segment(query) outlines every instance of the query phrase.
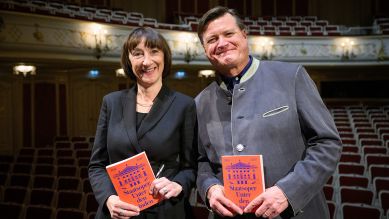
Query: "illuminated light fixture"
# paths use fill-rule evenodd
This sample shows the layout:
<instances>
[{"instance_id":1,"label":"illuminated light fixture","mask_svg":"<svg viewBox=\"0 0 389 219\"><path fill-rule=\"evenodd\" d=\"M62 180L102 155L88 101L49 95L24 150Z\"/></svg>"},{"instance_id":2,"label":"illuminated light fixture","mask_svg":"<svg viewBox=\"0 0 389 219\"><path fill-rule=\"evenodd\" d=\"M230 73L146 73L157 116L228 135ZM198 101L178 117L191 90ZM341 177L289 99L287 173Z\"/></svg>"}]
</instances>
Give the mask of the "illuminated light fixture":
<instances>
[{"instance_id":1,"label":"illuminated light fixture","mask_svg":"<svg viewBox=\"0 0 389 219\"><path fill-rule=\"evenodd\" d=\"M95 78L99 77L100 73L100 71L96 69L93 69L88 72L88 77L91 79L97 79Z\"/></svg>"},{"instance_id":2,"label":"illuminated light fixture","mask_svg":"<svg viewBox=\"0 0 389 219\"><path fill-rule=\"evenodd\" d=\"M204 77L206 78L211 77L215 77L215 71L213 70L200 70L198 74L198 77Z\"/></svg>"},{"instance_id":3,"label":"illuminated light fixture","mask_svg":"<svg viewBox=\"0 0 389 219\"><path fill-rule=\"evenodd\" d=\"M195 36L194 35L185 33L186 34L181 34L180 39L180 41L184 43L183 54L184 52L184 61L188 63L194 60L198 55L196 47L197 41L198 43L198 38Z\"/></svg>"},{"instance_id":4,"label":"illuminated light fixture","mask_svg":"<svg viewBox=\"0 0 389 219\"><path fill-rule=\"evenodd\" d=\"M353 48L355 44L353 40L347 39L340 44L341 48L341 59L344 60L348 60L356 55L354 53L353 51Z\"/></svg>"},{"instance_id":5,"label":"illuminated light fixture","mask_svg":"<svg viewBox=\"0 0 389 219\"><path fill-rule=\"evenodd\" d=\"M113 35L108 34L108 31L104 29L102 25L94 23L93 23L87 28L91 31L83 31L79 32L84 47L88 49L93 50L94 55L96 59L100 59L102 56L108 52L113 49L112 46L112 39Z\"/></svg>"},{"instance_id":6,"label":"illuminated light fixture","mask_svg":"<svg viewBox=\"0 0 389 219\"><path fill-rule=\"evenodd\" d=\"M272 56L272 52L274 44L274 43L271 39L267 38L261 38L257 43L257 52L259 53L259 57L262 61L263 60L271 59L273 55Z\"/></svg>"},{"instance_id":7,"label":"illuminated light fixture","mask_svg":"<svg viewBox=\"0 0 389 219\"><path fill-rule=\"evenodd\" d=\"M16 75L22 74L25 78L28 74L32 75L36 75L36 67L32 65L28 65L20 64L21 65L17 65L13 67L13 73Z\"/></svg>"},{"instance_id":8,"label":"illuminated light fixture","mask_svg":"<svg viewBox=\"0 0 389 219\"><path fill-rule=\"evenodd\" d=\"M127 78L127 75L125 73L123 68L119 68L121 69L118 69L114 72L116 73L116 77L120 77Z\"/></svg>"},{"instance_id":9,"label":"illuminated light fixture","mask_svg":"<svg viewBox=\"0 0 389 219\"><path fill-rule=\"evenodd\" d=\"M175 71L174 78L177 79L183 79L187 77L187 75L185 71L177 71L176 73Z\"/></svg>"},{"instance_id":10,"label":"illuminated light fixture","mask_svg":"<svg viewBox=\"0 0 389 219\"><path fill-rule=\"evenodd\" d=\"M103 55L109 51L111 50L111 49L108 44L109 44L109 36L106 34L108 33L107 30L103 29L101 25L96 24L92 27L93 31L94 41L94 46L91 47L94 49L95 57L98 59L100 59L102 55Z\"/></svg>"}]
</instances>

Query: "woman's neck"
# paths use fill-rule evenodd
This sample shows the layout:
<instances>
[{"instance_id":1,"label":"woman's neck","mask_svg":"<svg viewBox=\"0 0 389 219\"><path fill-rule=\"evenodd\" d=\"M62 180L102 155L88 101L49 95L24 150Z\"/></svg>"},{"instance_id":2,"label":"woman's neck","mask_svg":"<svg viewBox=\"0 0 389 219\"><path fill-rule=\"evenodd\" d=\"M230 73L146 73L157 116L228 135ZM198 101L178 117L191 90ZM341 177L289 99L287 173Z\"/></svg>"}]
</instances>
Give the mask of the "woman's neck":
<instances>
[{"instance_id":1,"label":"woman's neck","mask_svg":"<svg viewBox=\"0 0 389 219\"><path fill-rule=\"evenodd\" d=\"M137 86L137 100L143 102L149 103L153 102L155 98L158 94L161 89L162 85L162 83L158 83L151 85L153 86L145 87L138 83Z\"/></svg>"}]
</instances>

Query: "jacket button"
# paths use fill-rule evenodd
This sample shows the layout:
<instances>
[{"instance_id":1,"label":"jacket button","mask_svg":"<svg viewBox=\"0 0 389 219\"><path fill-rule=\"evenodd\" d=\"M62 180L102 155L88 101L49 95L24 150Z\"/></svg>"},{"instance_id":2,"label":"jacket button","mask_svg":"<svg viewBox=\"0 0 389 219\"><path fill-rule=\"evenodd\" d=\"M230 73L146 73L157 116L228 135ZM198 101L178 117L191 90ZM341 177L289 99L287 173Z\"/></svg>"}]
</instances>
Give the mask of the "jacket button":
<instances>
[{"instance_id":1,"label":"jacket button","mask_svg":"<svg viewBox=\"0 0 389 219\"><path fill-rule=\"evenodd\" d=\"M241 144L237 144L239 145L236 145L236 150L239 152L243 151L245 146Z\"/></svg>"}]
</instances>

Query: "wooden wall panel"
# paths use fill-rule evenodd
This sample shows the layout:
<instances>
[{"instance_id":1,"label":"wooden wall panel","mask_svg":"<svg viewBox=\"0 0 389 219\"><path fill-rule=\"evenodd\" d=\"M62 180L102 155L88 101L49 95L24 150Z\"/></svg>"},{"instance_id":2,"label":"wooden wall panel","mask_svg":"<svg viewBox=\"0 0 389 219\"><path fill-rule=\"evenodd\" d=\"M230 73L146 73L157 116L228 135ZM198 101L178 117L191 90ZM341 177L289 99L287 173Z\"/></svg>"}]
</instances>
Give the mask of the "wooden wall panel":
<instances>
[{"instance_id":1,"label":"wooden wall panel","mask_svg":"<svg viewBox=\"0 0 389 219\"><path fill-rule=\"evenodd\" d=\"M59 87L59 129L59 135L63 136L67 136L68 135L67 128L67 116L68 118L67 111L67 98L66 84L60 84Z\"/></svg>"},{"instance_id":2,"label":"wooden wall panel","mask_svg":"<svg viewBox=\"0 0 389 219\"><path fill-rule=\"evenodd\" d=\"M198 1L197 6L197 14L201 15L208 11L210 9L209 6L210 8L209 4L209 0L198 0L197 3Z\"/></svg>"},{"instance_id":3,"label":"wooden wall panel","mask_svg":"<svg viewBox=\"0 0 389 219\"><path fill-rule=\"evenodd\" d=\"M171 23L178 23L178 20L176 18L177 13L179 13L179 7L178 9L179 3L178 5L179 0L166 0L166 7L164 8L168 9L165 11L165 16L166 22Z\"/></svg>"},{"instance_id":4,"label":"wooden wall panel","mask_svg":"<svg viewBox=\"0 0 389 219\"><path fill-rule=\"evenodd\" d=\"M191 13L195 14L195 5L196 1L181 1L181 10L180 10L181 12L191 14Z\"/></svg>"},{"instance_id":5,"label":"wooden wall panel","mask_svg":"<svg viewBox=\"0 0 389 219\"><path fill-rule=\"evenodd\" d=\"M274 1L276 0L262 0L261 3L261 15L264 16L270 16L274 15Z\"/></svg>"},{"instance_id":6,"label":"wooden wall panel","mask_svg":"<svg viewBox=\"0 0 389 219\"><path fill-rule=\"evenodd\" d=\"M276 3L276 8L277 16L289 16L293 15L293 1L289 0L277 0Z\"/></svg>"},{"instance_id":7,"label":"wooden wall panel","mask_svg":"<svg viewBox=\"0 0 389 219\"><path fill-rule=\"evenodd\" d=\"M295 2L294 15L302 16L306 16L308 15L309 5L309 1L307 0L294 0Z\"/></svg>"},{"instance_id":8,"label":"wooden wall panel","mask_svg":"<svg viewBox=\"0 0 389 219\"><path fill-rule=\"evenodd\" d=\"M228 0L226 5L228 8L232 8L236 10L239 14L239 15L243 16L245 15L244 10L244 1Z\"/></svg>"},{"instance_id":9,"label":"wooden wall panel","mask_svg":"<svg viewBox=\"0 0 389 219\"><path fill-rule=\"evenodd\" d=\"M31 91L32 93L31 85L30 83L27 83L23 84L23 133L22 131L23 137L23 147L31 147L32 145L31 139L32 137L32 131L31 102L32 102L31 97Z\"/></svg>"},{"instance_id":10,"label":"wooden wall panel","mask_svg":"<svg viewBox=\"0 0 389 219\"><path fill-rule=\"evenodd\" d=\"M53 140L56 135L56 111L57 113L56 106L56 88L54 83L36 83L35 86L34 105L35 111L34 109L35 133L35 147L45 147L53 144Z\"/></svg>"},{"instance_id":11,"label":"wooden wall panel","mask_svg":"<svg viewBox=\"0 0 389 219\"><path fill-rule=\"evenodd\" d=\"M0 137L0 152L3 153L9 153L13 151L14 150L12 138L13 131L12 112L12 89L11 84L7 83L4 83L0 82Z\"/></svg>"},{"instance_id":12,"label":"wooden wall panel","mask_svg":"<svg viewBox=\"0 0 389 219\"><path fill-rule=\"evenodd\" d=\"M71 108L70 112L72 116L71 127L71 131L70 135L89 136L95 135L96 127L100 109L103 96L113 91L117 90L118 86L117 84L101 80L92 81L90 80L76 80L72 81L71 90Z\"/></svg>"},{"instance_id":13,"label":"wooden wall panel","mask_svg":"<svg viewBox=\"0 0 389 219\"><path fill-rule=\"evenodd\" d=\"M377 11L375 13L376 16L380 16L389 17L389 1L387 0L376 0L377 2L377 9L376 7Z\"/></svg>"}]
</instances>

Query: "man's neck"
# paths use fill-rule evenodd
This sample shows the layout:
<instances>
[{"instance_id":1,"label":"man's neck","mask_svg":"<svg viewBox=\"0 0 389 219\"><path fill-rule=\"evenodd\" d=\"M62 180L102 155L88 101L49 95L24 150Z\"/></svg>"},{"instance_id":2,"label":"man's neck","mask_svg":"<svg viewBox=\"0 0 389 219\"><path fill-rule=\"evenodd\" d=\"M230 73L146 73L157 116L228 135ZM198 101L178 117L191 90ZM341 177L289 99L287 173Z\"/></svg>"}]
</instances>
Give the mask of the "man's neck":
<instances>
[{"instance_id":1,"label":"man's neck","mask_svg":"<svg viewBox=\"0 0 389 219\"><path fill-rule=\"evenodd\" d=\"M247 56L247 58L244 62L237 64L239 65L231 66L221 66L218 68L217 69L218 73L219 73L225 77L234 77L240 74L249 62L250 60L249 56Z\"/></svg>"}]
</instances>

